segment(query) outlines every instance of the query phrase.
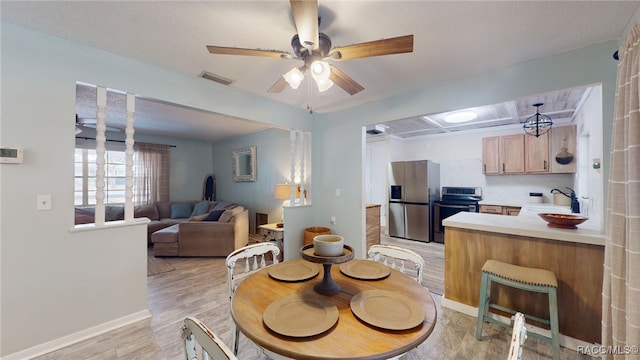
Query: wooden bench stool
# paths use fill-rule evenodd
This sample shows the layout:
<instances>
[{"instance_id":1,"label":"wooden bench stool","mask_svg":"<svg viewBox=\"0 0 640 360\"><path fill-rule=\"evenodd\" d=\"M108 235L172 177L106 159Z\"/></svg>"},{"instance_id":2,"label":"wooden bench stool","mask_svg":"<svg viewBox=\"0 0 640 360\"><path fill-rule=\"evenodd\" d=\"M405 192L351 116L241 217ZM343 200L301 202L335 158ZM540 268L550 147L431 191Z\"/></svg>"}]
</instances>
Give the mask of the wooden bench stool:
<instances>
[{"instance_id":1,"label":"wooden bench stool","mask_svg":"<svg viewBox=\"0 0 640 360\"><path fill-rule=\"evenodd\" d=\"M526 314L524 317L549 325L551 330L551 337L529 332L528 336L548 342L552 345L554 359L558 360L560 356L559 341L559 330L557 308L557 280L555 274L548 270L524 267L493 260L487 260L482 268L482 272L476 333L476 339L481 340L483 322L487 322L510 328L512 325L500 321L489 316L489 307L514 314L518 311L490 303L491 281L522 290L548 294L549 304L549 320Z\"/></svg>"}]
</instances>

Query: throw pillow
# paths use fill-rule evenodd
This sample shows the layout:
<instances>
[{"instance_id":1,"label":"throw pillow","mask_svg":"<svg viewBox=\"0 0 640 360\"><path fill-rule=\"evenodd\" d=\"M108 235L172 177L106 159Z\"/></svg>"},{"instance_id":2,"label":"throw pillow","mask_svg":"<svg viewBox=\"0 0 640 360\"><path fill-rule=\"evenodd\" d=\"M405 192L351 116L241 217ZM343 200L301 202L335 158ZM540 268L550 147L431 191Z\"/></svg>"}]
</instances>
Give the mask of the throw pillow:
<instances>
[{"instance_id":1,"label":"throw pillow","mask_svg":"<svg viewBox=\"0 0 640 360\"><path fill-rule=\"evenodd\" d=\"M192 212L192 204L190 203L175 203L171 205L171 218L189 218Z\"/></svg>"},{"instance_id":2,"label":"throw pillow","mask_svg":"<svg viewBox=\"0 0 640 360\"><path fill-rule=\"evenodd\" d=\"M192 217L195 216L199 215L206 214L209 206L209 202L207 201L203 201L196 203L193 208L193 210L191 214Z\"/></svg>"},{"instance_id":3,"label":"throw pillow","mask_svg":"<svg viewBox=\"0 0 640 360\"><path fill-rule=\"evenodd\" d=\"M202 221L210 214L206 213L205 214L193 216L190 217L189 221Z\"/></svg>"},{"instance_id":4,"label":"throw pillow","mask_svg":"<svg viewBox=\"0 0 640 360\"><path fill-rule=\"evenodd\" d=\"M240 206L233 207L235 208L224 210L218 221L223 222L229 222L232 218L234 216L244 211L244 207Z\"/></svg>"},{"instance_id":5,"label":"throw pillow","mask_svg":"<svg viewBox=\"0 0 640 360\"><path fill-rule=\"evenodd\" d=\"M214 210L209 213L206 218L203 219L203 221L218 221L221 216L224 212L224 210Z\"/></svg>"}]
</instances>

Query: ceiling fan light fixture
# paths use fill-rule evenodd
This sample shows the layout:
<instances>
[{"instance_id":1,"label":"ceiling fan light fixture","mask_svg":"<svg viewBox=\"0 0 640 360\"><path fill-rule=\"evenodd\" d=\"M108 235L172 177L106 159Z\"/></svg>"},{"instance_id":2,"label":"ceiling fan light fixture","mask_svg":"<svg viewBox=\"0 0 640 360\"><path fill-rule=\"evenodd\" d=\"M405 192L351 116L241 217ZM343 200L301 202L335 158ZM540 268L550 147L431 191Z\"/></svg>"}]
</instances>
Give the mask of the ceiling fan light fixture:
<instances>
[{"instance_id":1,"label":"ceiling fan light fixture","mask_svg":"<svg viewBox=\"0 0 640 360\"><path fill-rule=\"evenodd\" d=\"M323 92L331 88L334 84L334 83L332 80L328 79L316 79L314 76L314 79L318 88L319 92Z\"/></svg>"},{"instance_id":2,"label":"ceiling fan light fixture","mask_svg":"<svg viewBox=\"0 0 640 360\"><path fill-rule=\"evenodd\" d=\"M328 78L331 76L331 69L328 63L324 61L316 60L310 65L311 74L315 81L319 91L323 92L327 90L333 86L334 82Z\"/></svg>"},{"instance_id":3,"label":"ceiling fan light fixture","mask_svg":"<svg viewBox=\"0 0 640 360\"><path fill-rule=\"evenodd\" d=\"M536 108L536 113L527 119L524 123L523 128L526 133L533 136L538 137L549 131L553 124L553 123L550 117L539 113L539 107L543 105L543 103L537 103L532 105Z\"/></svg>"},{"instance_id":4,"label":"ceiling fan light fixture","mask_svg":"<svg viewBox=\"0 0 640 360\"><path fill-rule=\"evenodd\" d=\"M300 85L303 79L304 79L304 75L300 70L299 68L295 67L283 75L284 78L288 84L289 84L292 89L297 89Z\"/></svg>"},{"instance_id":5,"label":"ceiling fan light fixture","mask_svg":"<svg viewBox=\"0 0 640 360\"><path fill-rule=\"evenodd\" d=\"M448 123L462 123L466 122L471 121L477 118L478 116L475 112L471 111L458 111L460 112L455 112L447 115L445 116L444 121Z\"/></svg>"},{"instance_id":6,"label":"ceiling fan light fixture","mask_svg":"<svg viewBox=\"0 0 640 360\"><path fill-rule=\"evenodd\" d=\"M330 68L328 63L324 61L317 60L312 63L311 67L312 75L315 78L325 79L329 79L330 73Z\"/></svg>"}]
</instances>

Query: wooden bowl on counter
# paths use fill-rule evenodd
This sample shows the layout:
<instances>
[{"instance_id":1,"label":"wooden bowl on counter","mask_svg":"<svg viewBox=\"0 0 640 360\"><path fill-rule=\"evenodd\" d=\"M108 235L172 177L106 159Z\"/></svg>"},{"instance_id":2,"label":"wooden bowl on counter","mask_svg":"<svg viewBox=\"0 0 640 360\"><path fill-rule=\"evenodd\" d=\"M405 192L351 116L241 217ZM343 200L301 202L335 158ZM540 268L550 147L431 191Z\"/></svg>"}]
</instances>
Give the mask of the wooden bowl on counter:
<instances>
[{"instance_id":1,"label":"wooden bowl on counter","mask_svg":"<svg viewBox=\"0 0 640 360\"><path fill-rule=\"evenodd\" d=\"M581 215L567 214L543 213L539 213L538 215L547 222L549 227L561 228L566 229L576 229L578 224L581 224L589 218Z\"/></svg>"}]
</instances>

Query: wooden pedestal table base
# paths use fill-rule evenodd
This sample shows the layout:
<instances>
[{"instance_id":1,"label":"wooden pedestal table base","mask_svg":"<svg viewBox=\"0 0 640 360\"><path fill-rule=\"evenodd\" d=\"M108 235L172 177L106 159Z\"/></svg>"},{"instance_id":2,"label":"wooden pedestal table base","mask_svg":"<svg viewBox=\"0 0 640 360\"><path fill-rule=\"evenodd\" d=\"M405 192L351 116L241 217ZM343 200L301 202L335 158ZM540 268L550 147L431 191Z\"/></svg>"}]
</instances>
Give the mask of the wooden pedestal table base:
<instances>
[{"instance_id":1,"label":"wooden pedestal table base","mask_svg":"<svg viewBox=\"0 0 640 360\"><path fill-rule=\"evenodd\" d=\"M353 259L354 255L351 247L344 245L344 252L342 256L321 256L315 255L313 244L309 244L301 247L301 255L303 259L312 262L322 264L324 269L323 279L314 286L314 290L318 293L324 295L334 295L340 292L342 288L331 278L331 266L334 264L339 264L347 262Z\"/></svg>"}]
</instances>

